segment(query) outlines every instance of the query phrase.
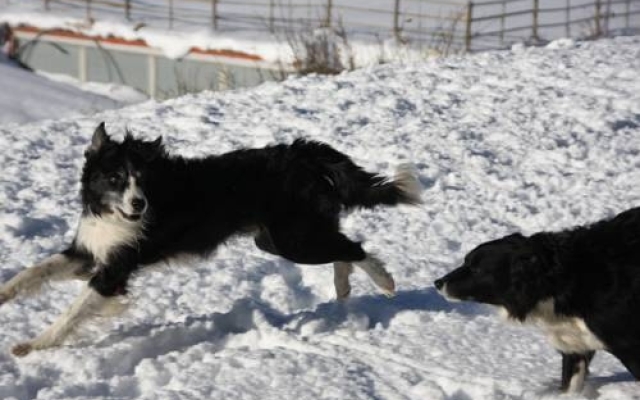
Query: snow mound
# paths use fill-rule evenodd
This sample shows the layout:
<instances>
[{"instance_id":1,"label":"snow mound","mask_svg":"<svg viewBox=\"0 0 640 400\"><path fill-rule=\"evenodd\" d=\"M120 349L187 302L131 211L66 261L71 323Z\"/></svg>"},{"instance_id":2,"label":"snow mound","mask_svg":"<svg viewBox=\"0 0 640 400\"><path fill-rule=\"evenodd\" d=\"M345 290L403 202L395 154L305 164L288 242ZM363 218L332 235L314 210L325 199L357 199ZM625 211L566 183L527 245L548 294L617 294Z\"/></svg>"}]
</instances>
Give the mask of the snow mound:
<instances>
[{"instance_id":1,"label":"snow mound","mask_svg":"<svg viewBox=\"0 0 640 400\"><path fill-rule=\"evenodd\" d=\"M417 399L634 399L639 388L619 362L606 354L596 355L584 394L559 396L560 358L538 331L501 323L491 310L474 304L448 304L432 288L432 280L456 266L463 255L478 243L516 231L556 230L608 217L640 203L640 37L632 37L594 42L557 44L551 48L524 48L410 65L387 65L329 78L314 76L268 84L249 90L191 95L158 104L150 102L122 110L9 129L0 126L0 164L4 167L0 187L0 280L5 281L26 266L70 241L78 218L78 181L84 149L97 122L106 120L108 130L122 136L126 127L146 139L162 134L170 150L190 157L307 137L328 142L370 170L392 176L396 165L413 162L422 186L422 206L354 212L344 222L344 231L386 262L399 290L394 299L382 298L363 273L354 273L352 299L343 305L334 301L331 266L299 266L257 251L250 239L234 239L209 259L180 260L135 278L132 289L132 305L126 315L92 327L65 347L39 352L19 360L0 353L0 398L25 399ZM41 331L77 294L82 283L58 284L36 298L18 300L0 307L0 348L4 349Z\"/></svg>"},{"instance_id":2,"label":"snow mound","mask_svg":"<svg viewBox=\"0 0 640 400\"><path fill-rule=\"evenodd\" d=\"M56 119L74 114L91 114L96 112L120 107L121 103L107 97L86 92L66 84L52 81L43 76L37 75L33 73L4 63L0 60L0 118L0 124L13 123L25 123L45 119Z\"/></svg>"}]
</instances>

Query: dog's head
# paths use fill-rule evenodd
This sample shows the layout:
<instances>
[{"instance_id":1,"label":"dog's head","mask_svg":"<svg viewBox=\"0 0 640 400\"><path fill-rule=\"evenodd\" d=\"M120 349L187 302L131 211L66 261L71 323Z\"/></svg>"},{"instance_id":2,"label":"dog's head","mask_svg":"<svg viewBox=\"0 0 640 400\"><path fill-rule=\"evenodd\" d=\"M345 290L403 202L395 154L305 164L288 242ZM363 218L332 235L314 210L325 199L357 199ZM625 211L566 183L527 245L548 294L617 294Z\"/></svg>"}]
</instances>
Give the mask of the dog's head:
<instances>
[{"instance_id":1,"label":"dog's head","mask_svg":"<svg viewBox=\"0 0 640 400\"><path fill-rule=\"evenodd\" d=\"M150 164L164 152L160 137L152 143L133 138L128 132L123 142L116 142L109 137L102 122L95 130L90 144L85 153L85 164L83 169L81 194L85 210L95 215L102 216L112 216L129 221L140 221L148 209L148 200L144 190Z\"/></svg>"},{"instance_id":2,"label":"dog's head","mask_svg":"<svg viewBox=\"0 0 640 400\"><path fill-rule=\"evenodd\" d=\"M529 312L542 300L551 295L552 285L550 272L535 250L529 239L519 234L513 234L500 239L482 244L466 255L463 265L441 278L435 281L435 285L439 292L448 299L453 300L471 301L503 307L512 318L524 320Z\"/></svg>"}]
</instances>

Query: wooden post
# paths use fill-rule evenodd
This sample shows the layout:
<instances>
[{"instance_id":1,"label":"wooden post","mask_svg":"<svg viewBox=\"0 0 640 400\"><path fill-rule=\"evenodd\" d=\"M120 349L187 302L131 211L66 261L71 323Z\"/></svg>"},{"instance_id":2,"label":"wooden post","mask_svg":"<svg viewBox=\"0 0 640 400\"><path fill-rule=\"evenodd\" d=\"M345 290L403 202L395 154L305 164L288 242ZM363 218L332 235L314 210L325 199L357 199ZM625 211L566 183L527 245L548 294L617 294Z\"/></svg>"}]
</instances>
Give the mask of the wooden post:
<instances>
[{"instance_id":1,"label":"wooden post","mask_svg":"<svg viewBox=\"0 0 640 400\"><path fill-rule=\"evenodd\" d=\"M471 52L472 35L472 31L473 7L473 3L474 2L470 1L467 3L466 24L465 47L466 52Z\"/></svg>"},{"instance_id":2,"label":"wooden post","mask_svg":"<svg viewBox=\"0 0 640 400\"><path fill-rule=\"evenodd\" d=\"M44 0L44 7L46 11L50 11L50 0Z\"/></svg>"},{"instance_id":3,"label":"wooden post","mask_svg":"<svg viewBox=\"0 0 640 400\"><path fill-rule=\"evenodd\" d=\"M393 33L395 38L399 43L400 39L400 33L399 18L400 4L400 0L395 0L394 12L393 19Z\"/></svg>"},{"instance_id":4,"label":"wooden post","mask_svg":"<svg viewBox=\"0 0 640 400\"><path fill-rule=\"evenodd\" d=\"M169 29L173 29L174 10L173 5L173 0L169 0Z\"/></svg>"},{"instance_id":5,"label":"wooden post","mask_svg":"<svg viewBox=\"0 0 640 400\"><path fill-rule=\"evenodd\" d=\"M631 0L627 0L626 3L625 23L625 26L627 30L630 28L630 8Z\"/></svg>"},{"instance_id":6,"label":"wooden post","mask_svg":"<svg viewBox=\"0 0 640 400\"><path fill-rule=\"evenodd\" d=\"M601 36L602 32L601 25L601 0L596 0L595 3L595 18L594 16L595 22L595 36L597 37Z\"/></svg>"},{"instance_id":7,"label":"wooden post","mask_svg":"<svg viewBox=\"0 0 640 400\"><path fill-rule=\"evenodd\" d=\"M532 32L532 39L537 42L539 38L538 35L538 28L539 6L539 0L533 0L533 11Z\"/></svg>"},{"instance_id":8,"label":"wooden post","mask_svg":"<svg viewBox=\"0 0 640 400\"><path fill-rule=\"evenodd\" d=\"M500 47L504 47L504 40L506 12L506 0L503 0L502 3L501 25L500 34Z\"/></svg>"},{"instance_id":9,"label":"wooden post","mask_svg":"<svg viewBox=\"0 0 640 400\"><path fill-rule=\"evenodd\" d=\"M125 15L127 20L130 21L131 19L131 0L125 0Z\"/></svg>"},{"instance_id":10,"label":"wooden post","mask_svg":"<svg viewBox=\"0 0 640 400\"><path fill-rule=\"evenodd\" d=\"M218 29L218 25L217 20L218 20L217 9L218 0L212 0L212 21L213 29L216 30Z\"/></svg>"},{"instance_id":11,"label":"wooden post","mask_svg":"<svg viewBox=\"0 0 640 400\"><path fill-rule=\"evenodd\" d=\"M325 23L325 27L331 27L332 23L332 16L333 0L327 0Z\"/></svg>"}]
</instances>

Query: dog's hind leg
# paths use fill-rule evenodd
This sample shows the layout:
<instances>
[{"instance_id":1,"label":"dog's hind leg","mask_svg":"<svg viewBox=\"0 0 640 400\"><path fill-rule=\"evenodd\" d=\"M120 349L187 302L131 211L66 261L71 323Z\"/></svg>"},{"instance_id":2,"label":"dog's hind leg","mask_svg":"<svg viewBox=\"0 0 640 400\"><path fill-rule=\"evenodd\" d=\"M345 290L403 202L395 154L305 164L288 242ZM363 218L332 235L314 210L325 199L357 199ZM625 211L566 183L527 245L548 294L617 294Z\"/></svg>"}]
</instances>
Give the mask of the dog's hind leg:
<instances>
[{"instance_id":1,"label":"dog's hind leg","mask_svg":"<svg viewBox=\"0 0 640 400\"><path fill-rule=\"evenodd\" d=\"M37 264L20 272L5 284L0 287L0 304L12 299L21 294L27 294L32 293L40 289L46 282L73 279L82 279L82 273L86 268L87 262L80 258L60 253L49 257Z\"/></svg>"},{"instance_id":2,"label":"dog's hind leg","mask_svg":"<svg viewBox=\"0 0 640 400\"><path fill-rule=\"evenodd\" d=\"M308 222L304 227L300 225L283 227L268 228L275 247L281 256L297 263L306 264L315 264L334 263L334 283L338 299L345 299L350 292L349 276L352 270L350 264L352 263L364 270L379 288L388 296L394 295L395 285L392 277L386 270L383 263L373 256L365 253L360 244L352 241L344 235L336 230L330 225L324 228L322 224Z\"/></svg>"},{"instance_id":3,"label":"dog's hind leg","mask_svg":"<svg viewBox=\"0 0 640 400\"><path fill-rule=\"evenodd\" d=\"M388 297L393 297L395 292L395 283L392 276L385 268L383 262L376 257L368 253L364 260L355 263L355 265L364 270L373 281L383 292Z\"/></svg>"},{"instance_id":4,"label":"dog's hind leg","mask_svg":"<svg viewBox=\"0 0 640 400\"><path fill-rule=\"evenodd\" d=\"M18 357L23 357L35 350L43 349L53 347L60 344L83 322L92 317L97 315L108 306L110 302L114 301L114 297L104 297L91 287L87 287L81 293L67 311L66 311L48 328L34 339L17 345L12 348L12 353Z\"/></svg>"}]
</instances>

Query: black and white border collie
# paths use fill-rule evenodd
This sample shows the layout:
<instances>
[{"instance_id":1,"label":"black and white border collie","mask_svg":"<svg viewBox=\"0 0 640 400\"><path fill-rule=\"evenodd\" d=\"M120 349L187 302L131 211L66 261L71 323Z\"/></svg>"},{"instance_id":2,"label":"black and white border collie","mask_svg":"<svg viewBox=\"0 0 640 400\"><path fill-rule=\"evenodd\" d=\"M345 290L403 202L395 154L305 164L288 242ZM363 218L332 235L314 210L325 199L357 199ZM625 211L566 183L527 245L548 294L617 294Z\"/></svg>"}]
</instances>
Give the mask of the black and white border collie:
<instances>
[{"instance_id":1,"label":"black and white border collie","mask_svg":"<svg viewBox=\"0 0 640 400\"><path fill-rule=\"evenodd\" d=\"M340 232L340 215L342 211L360 207L369 208L379 205L419 204L420 184L410 167L400 167L392 180L366 172L352 162L350 158L323 143L297 140L290 145L281 144L259 149L247 149L196 159L168 155L160 139L150 142L135 139L129 133L121 143L108 137L102 122L98 127L86 152L86 159L82 174L81 197L83 210L74 240L67 249L20 273L0 288L0 304L20 295L37 290L47 281L71 279L88 279L88 285L66 312L39 336L12 349L13 355L24 356L32 351L58 345L85 320L98 313L127 292L127 283L131 276L142 267L183 254L207 255L232 235L254 233L256 247L300 264L333 263L335 287L338 299L345 299L350 293L349 277L355 265L365 271L382 291L391 296L396 288L392 277L385 269L382 262Z\"/></svg>"},{"instance_id":2,"label":"black and white border collie","mask_svg":"<svg viewBox=\"0 0 640 400\"><path fill-rule=\"evenodd\" d=\"M581 391L592 358L597 350L608 351L620 360L636 379L640 379L640 208L633 208L609 219L591 225L555 233L538 233L528 237L516 234L482 244L466 255L463 265L435 282L436 287L447 299L473 301L498 306L513 320L539 325L547 334L552 344L562 355L561 389L570 392Z\"/></svg>"}]
</instances>

